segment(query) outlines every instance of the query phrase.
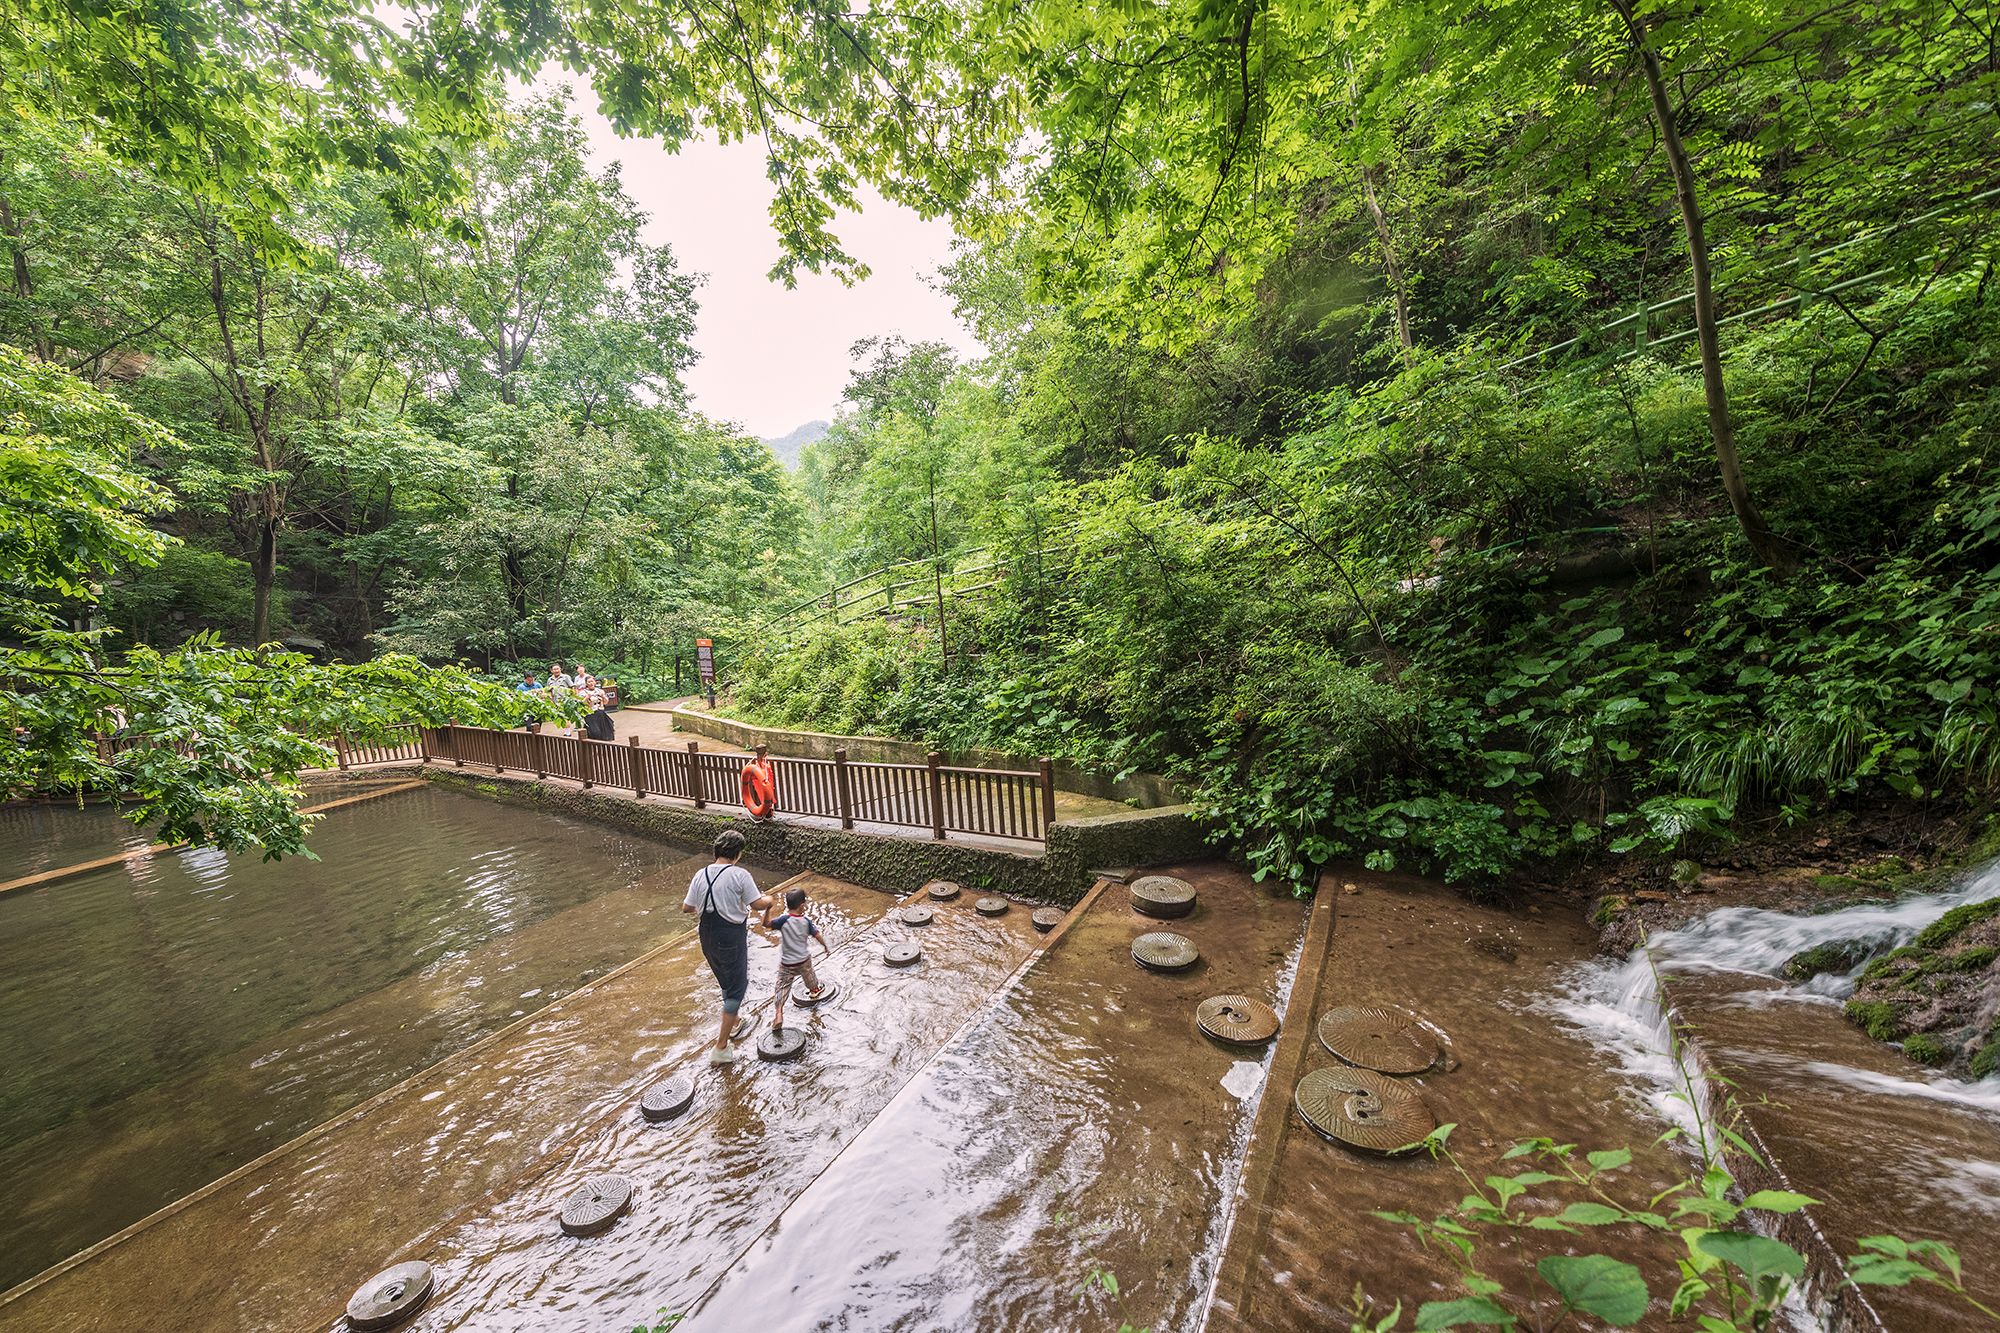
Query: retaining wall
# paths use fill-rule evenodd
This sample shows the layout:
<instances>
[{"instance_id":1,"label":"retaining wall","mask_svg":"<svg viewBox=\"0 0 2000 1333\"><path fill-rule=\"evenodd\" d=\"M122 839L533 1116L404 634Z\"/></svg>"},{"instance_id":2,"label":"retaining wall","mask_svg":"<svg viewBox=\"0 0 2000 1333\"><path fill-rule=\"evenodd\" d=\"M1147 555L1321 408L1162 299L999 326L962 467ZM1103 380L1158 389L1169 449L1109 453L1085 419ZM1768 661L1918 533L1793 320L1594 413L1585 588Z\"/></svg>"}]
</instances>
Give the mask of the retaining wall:
<instances>
[{"instance_id":1,"label":"retaining wall","mask_svg":"<svg viewBox=\"0 0 2000 1333\"><path fill-rule=\"evenodd\" d=\"M849 759L857 761L925 765L929 749L921 743L877 736L851 736L763 727L689 707L675 707L669 711L676 729L716 739L748 750L764 744L776 755L832 760L836 749L845 749ZM1061 790L1113 800L1134 802L1146 808L1178 807L1185 800L1180 790L1168 779L1154 774L1132 773L1121 779L1092 772L1066 759L1054 762L1055 781ZM946 752L947 765L998 770L1034 771L1040 760L999 751L977 748Z\"/></svg>"},{"instance_id":2,"label":"retaining wall","mask_svg":"<svg viewBox=\"0 0 2000 1333\"><path fill-rule=\"evenodd\" d=\"M1012 852L951 840L900 837L785 822L758 822L738 814L541 782L525 776L496 775L451 768L422 767L411 770L443 785L696 845L707 845L726 827L742 831L749 855L899 894L911 893L933 878L951 879L977 889L1066 906L1077 902L1100 868L1169 864L1213 855L1187 806L1137 811L1059 822L1050 828L1045 855Z\"/></svg>"}]
</instances>

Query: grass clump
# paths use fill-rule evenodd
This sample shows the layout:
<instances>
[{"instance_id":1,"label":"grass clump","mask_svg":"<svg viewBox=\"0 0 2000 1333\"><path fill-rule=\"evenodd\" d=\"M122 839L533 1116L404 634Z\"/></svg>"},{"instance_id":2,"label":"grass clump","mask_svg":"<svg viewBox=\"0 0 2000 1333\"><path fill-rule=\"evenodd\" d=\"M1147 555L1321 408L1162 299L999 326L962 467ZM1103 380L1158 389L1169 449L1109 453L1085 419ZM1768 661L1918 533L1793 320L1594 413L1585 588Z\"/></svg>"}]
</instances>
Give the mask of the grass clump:
<instances>
[{"instance_id":1,"label":"grass clump","mask_svg":"<svg viewBox=\"0 0 2000 1333\"><path fill-rule=\"evenodd\" d=\"M1826 973L1846 973L1867 959L1873 948L1865 941L1849 939L1826 942L1795 954L1782 965L1781 974L1788 980L1800 983Z\"/></svg>"},{"instance_id":2,"label":"grass clump","mask_svg":"<svg viewBox=\"0 0 2000 1333\"><path fill-rule=\"evenodd\" d=\"M1964 904L1947 912L1918 935L1913 943L1920 949L1934 949L1941 948L1969 928L2000 915L2000 896L1979 902Z\"/></svg>"},{"instance_id":3,"label":"grass clump","mask_svg":"<svg viewBox=\"0 0 2000 1333\"><path fill-rule=\"evenodd\" d=\"M1863 1029L1870 1037L1880 1041L1892 1041L1897 1037L1898 1013L1894 1006L1884 1001L1868 1001L1854 1000L1845 1005L1846 1016Z\"/></svg>"},{"instance_id":4,"label":"grass clump","mask_svg":"<svg viewBox=\"0 0 2000 1333\"><path fill-rule=\"evenodd\" d=\"M1928 1033L1918 1033L1906 1038L1902 1045L1903 1054L1916 1063L1932 1067L1941 1066L1949 1061L1951 1054L1950 1047L1935 1035Z\"/></svg>"}]
</instances>

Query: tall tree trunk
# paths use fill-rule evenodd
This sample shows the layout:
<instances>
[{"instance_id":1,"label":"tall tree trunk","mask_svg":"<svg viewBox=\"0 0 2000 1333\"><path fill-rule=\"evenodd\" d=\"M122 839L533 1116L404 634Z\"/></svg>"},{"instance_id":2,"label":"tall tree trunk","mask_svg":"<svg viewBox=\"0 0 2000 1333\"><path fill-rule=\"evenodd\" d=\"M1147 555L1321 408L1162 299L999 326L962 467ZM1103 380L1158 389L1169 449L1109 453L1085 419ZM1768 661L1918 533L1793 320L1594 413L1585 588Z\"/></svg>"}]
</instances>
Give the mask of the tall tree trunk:
<instances>
[{"instance_id":1,"label":"tall tree trunk","mask_svg":"<svg viewBox=\"0 0 2000 1333\"><path fill-rule=\"evenodd\" d=\"M47 362L54 359L52 342L40 319L33 311L32 304L35 289L27 253L23 245L24 229L12 211L10 199L0 195L0 233L7 237L11 258L11 271L13 294L23 307L23 317L30 321L34 332L32 349L40 360Z\"/></svg>"},{"instance_id":2,"label":"tall tree trunk","mask_svg":"<svg viewBox=\"0 0 2000 1333\"><path fill-rule=\"evenodd\" d=\"M1662 144L1673 177L1677 201L1689 247L1695 323L1709 422L1724 491L1749 545L1762 564L1776 571L1788 572L1797 566L1792 553L1770 528L1749 493L1741 472L1721 361L1704 218L1696 193L1693 171L1679 131L1678 118L1663 77L1658 56L1650 44L1630 0L1608 0L1622 20L1642 68Z\"/></svg>"},{"instance_id":3,"label":"tall tree trunk","mask_svg":"<svg viewBox=\"0 0 2000 1333\"><path fill-rule=\"evenodd\" d=\"M271 606L277 562L277 536L278 530L275 495L266 494L258 496L256 542L251 563L253 576L252 645L261 645L269 639Z\"/></svg>"},{"instance_id":4,"label":"tall tree trunk","mask_svg":"<svg viewBox=\"0 0 2000 1333\"><path fill-rule=\"evenodd\" d=\"M1364 167L1360 173L1364 189L1364 195L1384 257L1384 268L1392 293L1397 338L1406 363L1410 360L1414 344L1411 330L1407 286L1385 213L1379 201L1375 181L1376 168Z\"/></svg>"},{"instance_id":5,"label":"tall tree trunk","mask_svg":"<svg viewBox=\"0 0 2000 1333\"><path fill-rule=\"evenodd\" d=\"M934 586L939 628L941 663L948 674L949 670L948 645L946 627L946 612L942 589L941 548L937 523L937 508L935 488L936 474L933 466L927 470L927 487L930 527L933 549L933 563Z\"/></svg>"}]
</instances>

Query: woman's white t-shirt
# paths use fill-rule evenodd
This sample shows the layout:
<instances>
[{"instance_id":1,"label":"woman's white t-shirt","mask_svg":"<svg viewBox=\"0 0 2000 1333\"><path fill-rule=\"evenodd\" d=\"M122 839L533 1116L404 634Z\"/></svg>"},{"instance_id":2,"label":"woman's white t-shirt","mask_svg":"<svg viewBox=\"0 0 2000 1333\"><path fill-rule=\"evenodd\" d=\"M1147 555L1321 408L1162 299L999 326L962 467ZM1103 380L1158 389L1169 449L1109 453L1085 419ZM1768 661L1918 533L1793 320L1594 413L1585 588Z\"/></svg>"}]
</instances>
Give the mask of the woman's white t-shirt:
<instances>
[{"instance_id":1,"label":"woman's white t-shirt","mask_svg":"<svg viewBox=\"0 0 2000 1333\"><path fill-rule=\"evenodd\" d=\"M739 865L718 866L713 864L695 873L684 903L699 912L707 900L718 914L728 921L738 924L746 924L751 904L762 894L751 874Z\"/></svg>"}]
</instances>

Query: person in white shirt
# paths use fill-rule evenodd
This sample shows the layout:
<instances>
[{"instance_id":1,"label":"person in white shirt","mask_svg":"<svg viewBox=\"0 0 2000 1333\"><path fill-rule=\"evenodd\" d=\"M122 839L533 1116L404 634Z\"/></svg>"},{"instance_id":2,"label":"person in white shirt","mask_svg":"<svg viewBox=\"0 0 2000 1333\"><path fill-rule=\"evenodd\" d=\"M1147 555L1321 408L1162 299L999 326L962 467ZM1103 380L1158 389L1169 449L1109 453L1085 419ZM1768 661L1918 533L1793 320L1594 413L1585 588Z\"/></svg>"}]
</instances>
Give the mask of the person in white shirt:
<instances>
[{"instance_id":1,"label":"person in white shirt","mask_svg":"<svg viewBox=\"0 0 2000 1333\"><path fill-rule=\"evenodd\" d=\"M721 1065L733 1062L737 1055L729 1044L748 985L748 953L747 930L751 912L763 913L774 901L759 890L751 874L738 863L746 842L743 833L727 828L713 842L715 861L695 874L681 908L683 913L699 913L698 934L702 951L722 992L723 1008L718 1035L710 1055L710 1064Z\"/></svg>"}]
</instances>

